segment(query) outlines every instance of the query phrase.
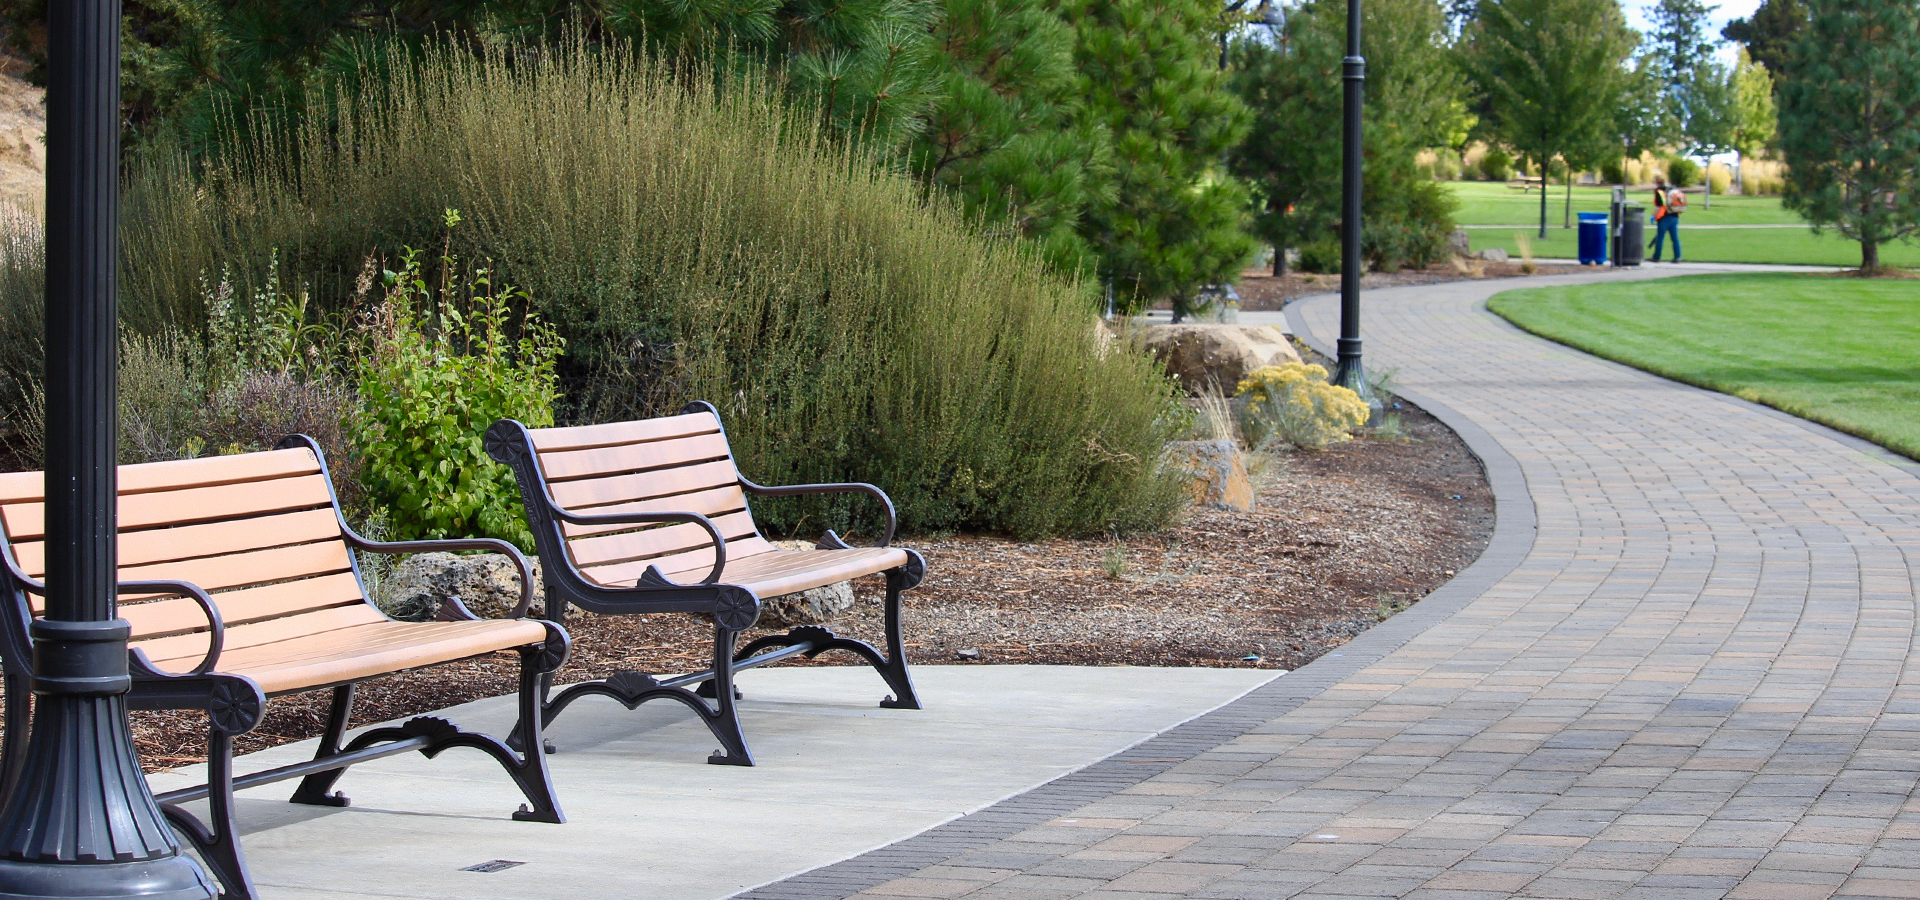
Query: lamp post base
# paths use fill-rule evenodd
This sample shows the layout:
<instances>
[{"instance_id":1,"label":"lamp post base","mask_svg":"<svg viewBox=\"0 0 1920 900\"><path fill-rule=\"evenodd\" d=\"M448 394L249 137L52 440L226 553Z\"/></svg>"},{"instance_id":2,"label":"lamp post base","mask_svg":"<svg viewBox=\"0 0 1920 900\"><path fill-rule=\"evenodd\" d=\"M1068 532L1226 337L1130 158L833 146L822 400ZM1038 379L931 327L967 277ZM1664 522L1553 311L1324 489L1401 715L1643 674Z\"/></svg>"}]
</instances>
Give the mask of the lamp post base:
<instances>
[{"instance_id":1,"label":"lamp post base","mask_svg":"<svg viewBox=\"0 0 1920 900\"><path fill-rule=\"evenodd\" d=\"M1380 425L1383 419L1383 404L1373 390L1366 374L1361 351L1361 340L1356 338L1339 338L1338 343L1338 361L1330 383L1353 390L1369 408L1368 428Z\"/></svg>"},{"instance_id":2,"label":"lamp post base","mask_svg":"<svg viewBox=\"0 0 1920 900\"><path fill-rule=\"evenodd\" d=\"M0 900L80 900L86 898L141 900L205 900L220 893L191 857L181 854L151 860L108 863L55 863L0 860Z\"/></svg>"}]
</instances>

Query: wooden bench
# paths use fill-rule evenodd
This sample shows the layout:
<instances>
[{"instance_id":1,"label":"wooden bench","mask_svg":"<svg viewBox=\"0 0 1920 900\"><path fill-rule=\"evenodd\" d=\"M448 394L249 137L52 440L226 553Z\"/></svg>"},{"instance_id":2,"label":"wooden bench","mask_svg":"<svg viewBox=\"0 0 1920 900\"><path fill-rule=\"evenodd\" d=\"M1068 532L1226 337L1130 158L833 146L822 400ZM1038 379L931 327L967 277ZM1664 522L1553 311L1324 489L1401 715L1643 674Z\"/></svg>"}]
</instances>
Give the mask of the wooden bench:
<instances>
[{"instance_id":1,"label":"wooden bench","mask_svg":"<svg viewBox=\"0 0 1920 900\"><path fill-rule=\"evenodd\" d=\"M475 747L500 761L528 801L514 819L563 822L542 753L518 754L499 739L461 730L443 719L426 717L361 733L343 746L356 683L376 677L507 649L520 655L520 714L538 736L540 680L564 663L570 640L558 624L523 617L533 597L529 582L511 619L481 620L452 598L436 622L395 622L368 601L353 551L407 553L434 550L483 549L506 554L527 574L526 561L512 546L493 540L374 542L357 535L341 516L322 455L311 439L296 435L275 451L119 467L118 476L119 617L131 625L129 708L205 711L209 718L208 783L158 795L164 812L215 871L228 898L253 898L255 894L235 835L234 790L301 777L293 802L345 807L347 798L327 791L350 765L417 750L430 758L451 747ZM1 789L10 794L23 766L32 678L29 624L43 609L45 559L43 474L25 472L0 475L0 560L4 560L7 610L0 618L0 656L7 695ZM311 761L236 777L232 770L233 738L257 726L270 697L331 688L332 704L319 749ZM210 800L210 824L193 817L180 804L204 798Z\"/></svg>"},{"instance_id":2,"label":"wooden bench","mask_svg":"<svg viewBox=\"0 0 1920 900\"><path fill-rule=\"evenodd\" d=\"M697 712L724 747L708 759L715 764L754 765L738 721L734 673L790 657L842 650L859 655L874 667L894 693L879 704L888 708L921 708L908 673L900 620L901 594L923 580L926 565L918 552L889 546L894 533L894 507L883 491L866 483L763 487L740 476L716 410L699 401L678 416L593 426L530 430L515 420L501 420L487 430L484 447L516 475L544 568L546 618L562 623L570 604L600 614L705 613L714 621L713 662L707 671L667 678L631 671L572 686L542 704L544 725L574 701L589 694L612 697L631 709L651 699L673 698ZM873 574L885 576L884 624L887 653L817 626L802 626L734 649L738 635L757 620L761 600ZM865 493L884 508L887 529L876 546L856 549L828 530L813 551L778 550L759 534L747 495L786 496L835 492Z\"/></svg>"},{"instance_id":3,"label":"wooden bench","mask_svg":"<svg viewBox=\"0 0 1920 900\"><path fill-rule=\"evenodd\" d=\"M1540 188L1544 190L1544 178L1537 176L1523 176L1510 180L1507 184L1508 189L1520 189L1525 193L1535 188Z\"/></svg>"}]
</instances>

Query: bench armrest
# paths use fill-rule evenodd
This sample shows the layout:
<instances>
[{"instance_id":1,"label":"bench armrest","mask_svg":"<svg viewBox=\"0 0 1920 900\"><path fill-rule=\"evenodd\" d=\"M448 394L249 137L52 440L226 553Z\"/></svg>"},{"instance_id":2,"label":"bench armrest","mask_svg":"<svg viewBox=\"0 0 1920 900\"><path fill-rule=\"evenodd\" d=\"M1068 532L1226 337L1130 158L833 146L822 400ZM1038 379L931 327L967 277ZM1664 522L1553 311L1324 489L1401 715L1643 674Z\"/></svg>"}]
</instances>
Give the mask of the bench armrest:
<instances>
[{"instance_id":1,"label":"bench armrest","mask_svg":"<svg viewBox=\"0 0 1920 900\"><path fill-rule=\"evenodd\" d=\"M570 524L587 526L598 525L632 525L678 523L701 525L708 533L715 551L715 560L708 574L696 585L711 585L718 581L726 562L726 540L707 516L690 512L643 512L600 514L583 514L549 503L547 507L553 516ZM669 582L668 586L682 586Z\"/></svg>"},{"instance_id":2,"label":"bench armrest","mask_svg":"<svg viewBox=\"0 0 1920 900\"><path fill-rule=\"evenodd\" d=\"M883 535L875 547L888 547L895 535L897 521L895 508L890 498L884 491L874 485L863 483L837 483L781 486L761 486L742 477L739 483L749 492L764 496L792 496L834 493L861 493L872 497L880 503L885 513L886 525Z\"/></svg>"},{"instance_id":3,"label":"bench armrest","mask_svg":"<svg viewBox=\"0 0 1920 900\"><path fill-rule=\"evenodd\" d=\"M214 668L224 647L224 621L217 606L205 590L189 582L174 580L143 580L117 583L116 591L120 593L147 593L190 597L199 605L209 622L210 646L202 661L191 670L191 674L205 674ZM27 574L19 567L9 547L0 558L9 576L17 582L24 592L46 596L46 583ZM30 611L23 613L31 618Z\"/></svg>"},{"instance_id":4,"label":"bench armrest","mask_svg":"<svg viewBox=\"0 0 1920 900\"><path fill-rule=\"evenodd\" d=\"M534 583L530 564L519 549L506 541L489 538L470 538L388 542L370 540L356 533L342 521L343 532L350 545L357 549L382 553L413 553L461 550L487 550L507 556L520 575L522 582L521 599L507 617L515 619L523 618L530 611L533 598Z\"/></svg>"},{"instance_id":5,"label":"bench armrest","mask_svg":"<svg viewBox=\"0 0 1920 900\"><path fill-rule=\"evenodd\" d=\"M174 580L144 580L117 583L117 591L124 593L145 593L169 595L183 595L194 599L207 617L210 628L210 646L202 661L190 670L190 674L205 674L213 670L224 647L224 622L217 606L205 590L192 583Z\"/></svg>"}]
</instances>

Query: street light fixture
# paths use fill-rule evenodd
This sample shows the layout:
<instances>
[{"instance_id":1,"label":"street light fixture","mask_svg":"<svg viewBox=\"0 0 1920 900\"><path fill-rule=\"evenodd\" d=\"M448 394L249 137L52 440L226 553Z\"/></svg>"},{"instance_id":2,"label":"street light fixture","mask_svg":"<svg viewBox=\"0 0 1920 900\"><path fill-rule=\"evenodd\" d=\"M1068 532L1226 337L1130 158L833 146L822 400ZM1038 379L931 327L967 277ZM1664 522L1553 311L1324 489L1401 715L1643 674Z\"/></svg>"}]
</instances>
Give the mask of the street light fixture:
<instances>
[{"instance_id":1,"label":"street light fixture","mask_svg":"<svg viewBox=\"0 0 1920 900\"><path fill-rule=\"evenodd\" d=\"M1365 64L1361 46L1361 0L1347 0L1347 52L1343 62L1344 105L1343 110L1343 186L1341 300L1341 324L1337 347L1337 367L1332 382L1352 389L1368 404L1370 423L1379 421L1383 407L1368 383L1363 361L1360 327L1362 263L1362 220L1363 112Z\"/></svg>"},{"instance_id":2,"label":"street light fixture","mask_svg":"<svg viewBox=\"0 0 1920 900\"><path fill-rule=\"evenodd\" d=\"M48 6L46 285L46 614L32 623L34 711L22 770L8 785L0 815L0 898L144 898L148 900L208 900L219 892L197 863L181 851L147 784L134 750L127 715L129 624L116 617L117 254L120 0L54 0Z\"/></svg>"}]
</instances>

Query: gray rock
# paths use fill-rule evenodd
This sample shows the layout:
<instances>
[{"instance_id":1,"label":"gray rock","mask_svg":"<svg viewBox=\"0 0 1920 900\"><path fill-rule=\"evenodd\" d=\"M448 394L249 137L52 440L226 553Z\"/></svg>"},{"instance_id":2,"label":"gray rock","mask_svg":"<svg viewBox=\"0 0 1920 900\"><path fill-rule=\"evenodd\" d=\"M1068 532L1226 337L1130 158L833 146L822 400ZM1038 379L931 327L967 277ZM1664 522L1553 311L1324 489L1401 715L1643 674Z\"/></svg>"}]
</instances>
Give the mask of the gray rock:
<instances>
[{"instance_id":1,"label":"gray rock","mask_svg":"<svg viewBox=\"0 0 1920 900\"><path fill-rule=\"evenodd\" d=\"M1244 377L1256 368L1301 361L1298 355L1279 328L1269 325L1182 324L1146 326L1135 332L1143 347L1160 361L1167 371L1191 393L1200 394L1211 388L1230 396Z\"/></svg>"},{"instance_id":2,"label":"gray rock","mask_svg":"<svg viewBox=\"0 0 1920 900\"><path fill-rule=\"evenodd\" d=\"M502 554L461 555L450 553L437 552L412 555L381 581L374 593L377 605L395 618L418 621L432 619L441 607L444 598L456 597L475 614L488 618L503 618L519 603L521 594L520 574L510 560ZM543 588L538 559L529 559L533 567L534 592L533 613L543 610Z\"/></svg>"},{"instance_id":3,"label":"gray rock","mask_svg":"<svg viewBox=\"0 0 1920 900\"><path fill-rule=\"evenodd\" d=\"M1255 494L1245 462L1245 454L1231 438L1202 441L1183 441L1170 443L1167 447L1167 466L1187 476L1189 493L1195 503L1252 512L1255 505Z\"/></svg>"},{"instance_id":4,"label":"gray rock","mask_svg":"<svg viewBox=\"0 0 1920 900\"><path fill-rule=\"evenodd\" d=\"M1471 257L1471 239L1469 233L1461 228L1449 232L1448 237L1449 250L1457 256L1464 257Z\"/></svg>"},{"instance_id":5,"label":"gray rock","mask_svg":"<svg viewBox=\"0 0 1920 900\"><path fill-rule=\"evenodd\" d=\"M1503 248L1487 248L1479 252L1479 258L1486 261L1495 262L1506 262L1510 259L1507 253Z\"/></svg>"},{"instance_id":6,"label":"gray rock","mask_svg":"<svg viewBox=\"0 0 1920 900\"><path fill-rule=\"evenodd\" d=\"M762 599L762 608L758 624L764 627L785 627L828 624L853 608L856 599L850 582L843 581L838 583L778 597ZM814 544L806 541L772 541L773 545L784 550L814 550Z\"/></svg>"}]
</instances>

